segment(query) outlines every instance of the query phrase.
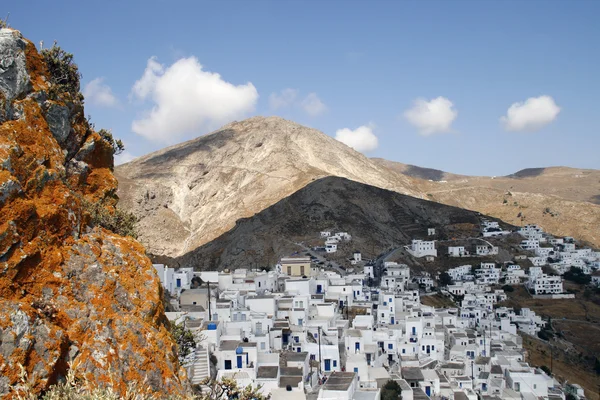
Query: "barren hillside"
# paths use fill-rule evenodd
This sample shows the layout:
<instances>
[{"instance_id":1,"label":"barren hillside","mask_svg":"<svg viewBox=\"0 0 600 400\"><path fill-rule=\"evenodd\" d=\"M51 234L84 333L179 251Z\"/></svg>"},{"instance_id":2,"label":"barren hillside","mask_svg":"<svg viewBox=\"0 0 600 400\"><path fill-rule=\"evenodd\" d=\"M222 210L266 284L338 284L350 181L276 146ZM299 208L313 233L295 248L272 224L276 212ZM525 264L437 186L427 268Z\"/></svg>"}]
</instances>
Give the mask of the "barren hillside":
<instances>
[{"instance_id":1,"label":"barren hillside","mask_svg":"<svg viewBox=\"0 0 600 400\"><path fill-rule=\"evenodd\" d=\"M539 168L526 169L505 177L475 177L453 174L442 171L412 166L380 159L372 159L377 163L395 172L401 173L413 178L416 187L425 198L446 204L478 211L495 217L515 225L534 223L540 225L547 231L557 235L572 236L600 247L600 172L596 170L586 170L563 167Z\"/></svg>"},{"instance_id":2,"label":"barren hillside","mask_svg":"<svg viewBox=\"0 0 600 400\"><path fill-rule=\"evenodd\" d=\"M337 177L326 177L310 183L305 187L252 217L238 221L235 227L218 238L177 259L177 264L184 266L193 266L200 269L233 268L272 265L282 256L301 249L293 243L317 237L320 231L325 229L346 231L352 235L351 249L360 249L373 257L383 251L409 243L412 238L426 238L427 227L437 228L437 239L449 237L469 237L479 235L480 216L475 212L439 204Z\"/></svg>"},{"instance_id":3,"label":"barren hillside","mask_svg":"<svg viewBox=\"0 0 600 400\"><path fill-rule=\"evenodd\" d=\"M204 244L232 228L239 218L249 217L295 192L314 180L328 176L338 176L411 195L420 195L412 189L412 179L381 166L338 141L316 130L276 117L255 117L239 122L234 122L210 134L148 155L116 168L115 173L119 180L120 206L132 211L140 218L139 227L140 239L154 255L179 256Z\"/></svg>"}]
</instances>

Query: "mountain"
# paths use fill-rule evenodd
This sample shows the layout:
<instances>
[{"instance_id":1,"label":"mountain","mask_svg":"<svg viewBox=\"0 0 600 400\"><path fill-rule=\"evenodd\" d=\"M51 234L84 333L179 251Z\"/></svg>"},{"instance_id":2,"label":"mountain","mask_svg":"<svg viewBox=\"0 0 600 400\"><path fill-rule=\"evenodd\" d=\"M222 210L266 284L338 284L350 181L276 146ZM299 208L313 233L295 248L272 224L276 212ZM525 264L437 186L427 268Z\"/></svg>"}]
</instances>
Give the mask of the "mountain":
<instances>
[{"instance_id":1,"label":"mountain","mask_svg":"<svg viewBox=\"0 0 600 400\"><path fill-rule=\"evenodd\" d=\"M212 133L150 154L115 168L115 175L119 181L119 206L138 216L139 238L153 256L179 257L207 243L233 228L237 219L250 217L294 193L313 181L328 176L337 176L415 197L473 210L502 219L511 224L536 223L551 233L576 237L600 247L600 234L596 228L600 222L600 206L592 203L599 192L599 171L569 169L563 167L525 170L508 177L472 177L378 159L370 159L323 133L277 117L254 117L243 121L231 123Z\"/></svg>"},{"instance_id":2,"label":"mountain","mask_svg":"<svg viewBox=\"0 0 600 400\"><path fill-rule=\"evenodd\" d=\"M316 130L276 117L255 117L239 122L234 122L210 134L145 156L116 168L115 174L119 181L120 206L134 213L139 219L138 230L141 240L153 255L180 256L212 240L231 229L238 219L252 216L297 191L316 179L328 176L337 176L410 195L419 196L418 192L412 189L413 182L411 178L381 166L338 141Z\"/></svg>"},{"instance_id":3,"label":"mountain","mask_svg":"<svg viewBox=\"0 0 600 400\"><path fill-rule=\"evenodd\" d=\"M345 231L352 235L350 252L356 247L375 256L385 250L409 243L414 238L427 239L427 228L436 227L436 239L478 236L481 218L478 213L417 198L338 177L325 177L310 183L298 191L251 217L238 220L234 228L208 243L175 259L175 264L203 269L213 269L219 266L231 268L272 265L282 256L303 249L294 243L301 240L307 245L315 238L314 244L323 245L323 239L317 239L321 230Z\"/></svg>"},{"instance_id":4,"label":"mountain","mask_svg":"<svg viewBox=\"0 0 600 400\"><path fill-rule=\"evenodd\" d=\"M401 174L421 180L435 181L437 182L441 181L454 180L466 178L464 175L458 175L447 172L441 170L411 165L379 158L372 158L373 161L382 166Z\"/></svg>"},{"instance_id":5,"label":"mountain","mask_svg":"<svg viewBox=\"0 0 600 400\"><path fill-rule=\"evenodd\" d=\"M515 225L534 223L543 227L545 231L562 236L573 236L600 248L600 204L600 171L562 167L534 168L522 170L508 176L500 177L464 176L425 168L415 167L380 159L372 160L391 171L408 175L413 178L414 189L421 193L425 198L446 204L478 211Z\"/></svg>"},{"instance_id":6,"label":"mountain","mask_svg":"<svg viewBox=\"0 0 600 400\"><path fill-rule=\"evenodd\" d=\"M33 44L13 29L0 29L0 286L0 398L24 397L15 390L21 385L29 389L26 398L41 396L51 385L64 380L71 371L77 380L92 386L109 387L117 395L124 395L129 384L137 382L150 392L165 394L183 393L185 385L180 375L175 343L166 326L160 281L143 248L137 241L104 228L94 216L100 214L109 219L115 212L117 182L112 173L114 152L111 141L93 130L87 122L80 94L77 68L55 47L40 55Z\"/></svg>"},{"instance_id":7,"label":"mountain","mask_svg":"<svg viewBox=\"0 0 600 400\"><path fill-rule=\"evenodd\" d=\"M528 168L516 172L507 176L497 176L493 177L460 175L438 170L410 165L378 158L371 159L378 164L395 172L417 179L422 191L433 187L438 189L451 186L452 188L479 187L526 193L535 193L554 196L565 200L600 204L600 170L580 169L565 167ZM424 186L422 180L430 182Z\"/></svg>"}]
</instances>

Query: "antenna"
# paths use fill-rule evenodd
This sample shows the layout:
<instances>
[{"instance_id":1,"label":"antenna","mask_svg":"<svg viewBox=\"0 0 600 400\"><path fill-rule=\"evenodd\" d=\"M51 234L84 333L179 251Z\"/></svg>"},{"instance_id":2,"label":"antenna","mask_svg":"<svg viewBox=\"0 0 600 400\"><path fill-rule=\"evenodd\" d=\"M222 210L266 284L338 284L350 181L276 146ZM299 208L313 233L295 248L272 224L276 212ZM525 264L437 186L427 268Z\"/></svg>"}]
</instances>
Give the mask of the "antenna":
<instances>
[{"instance_id":1,"label":"antenna","mask_svg":"<svg viewBox=\"0 0 600 400\"><path fill-rule=\"evenodd\" d=\"M9 26L8 21L10 16L10 12L9 13L8 11L7 16L5 20L4 19L5 25L8 29Z\"/></svg>"}]
</instances>

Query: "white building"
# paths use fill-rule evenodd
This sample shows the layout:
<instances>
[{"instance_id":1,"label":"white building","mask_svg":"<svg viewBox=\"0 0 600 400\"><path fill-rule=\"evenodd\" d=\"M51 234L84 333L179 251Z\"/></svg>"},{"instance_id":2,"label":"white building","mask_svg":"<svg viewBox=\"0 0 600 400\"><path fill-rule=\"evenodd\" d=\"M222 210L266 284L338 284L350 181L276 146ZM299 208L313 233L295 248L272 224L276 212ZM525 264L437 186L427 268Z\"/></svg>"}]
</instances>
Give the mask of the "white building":
<instances>
[{"instance_id":1,"label":"white building","mask_svg":"<svg viewBox=\"0 0 600 400\"><path fill-rule=\"evenodd\" d=\"M563 287L562 278L559 276L551 276L546 274L542 274L532 278L531 275L527 284L528 288L533 291L533 293L537 295L546 294L556 294L563 293Z\"/></svg>"},{"instance_id":2,"label":"white building","mask_svg":"<svg viewBox=\"0 0 600 400\"><path fill-rule=\"evenodd\" d=\"M410 246L405 246L406 250L413 256L418 258L422 257L429 256L437 257L437 251L435 247L435 241L428 241L418 240L414 239Z\"/></svg>"},{"instance_id":3,"label":"white building","mask_svg":"<svg viewBox=\"0 0 600 400\"><path fill-rule=\"evenodd\" d=\"M448 248L448 252L447 254L451 257L462 257L469 256L469 252L466 250L464 246L449 246Z\"/></svg>"}]
</instances>

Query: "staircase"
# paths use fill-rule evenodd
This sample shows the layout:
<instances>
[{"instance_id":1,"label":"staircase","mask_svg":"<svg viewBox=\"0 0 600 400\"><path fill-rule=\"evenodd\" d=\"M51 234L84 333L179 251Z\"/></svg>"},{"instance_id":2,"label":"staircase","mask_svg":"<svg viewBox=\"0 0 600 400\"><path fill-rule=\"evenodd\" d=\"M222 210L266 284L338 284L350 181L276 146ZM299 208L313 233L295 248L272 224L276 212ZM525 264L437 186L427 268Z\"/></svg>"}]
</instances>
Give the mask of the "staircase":
<instances>
[{"instance_id":1,"label":"staircase","mask_svg":"<svg viewBox=\"0 0 600 400\"><path fill-rule=\"evenodd\" d=\"M208 350L202 346L196 348L195 353L195 359L193 364L191 367L191 384L199 384L206 378L210 377L210 370L209 357Z\"/></svg>"}]
</instances>

